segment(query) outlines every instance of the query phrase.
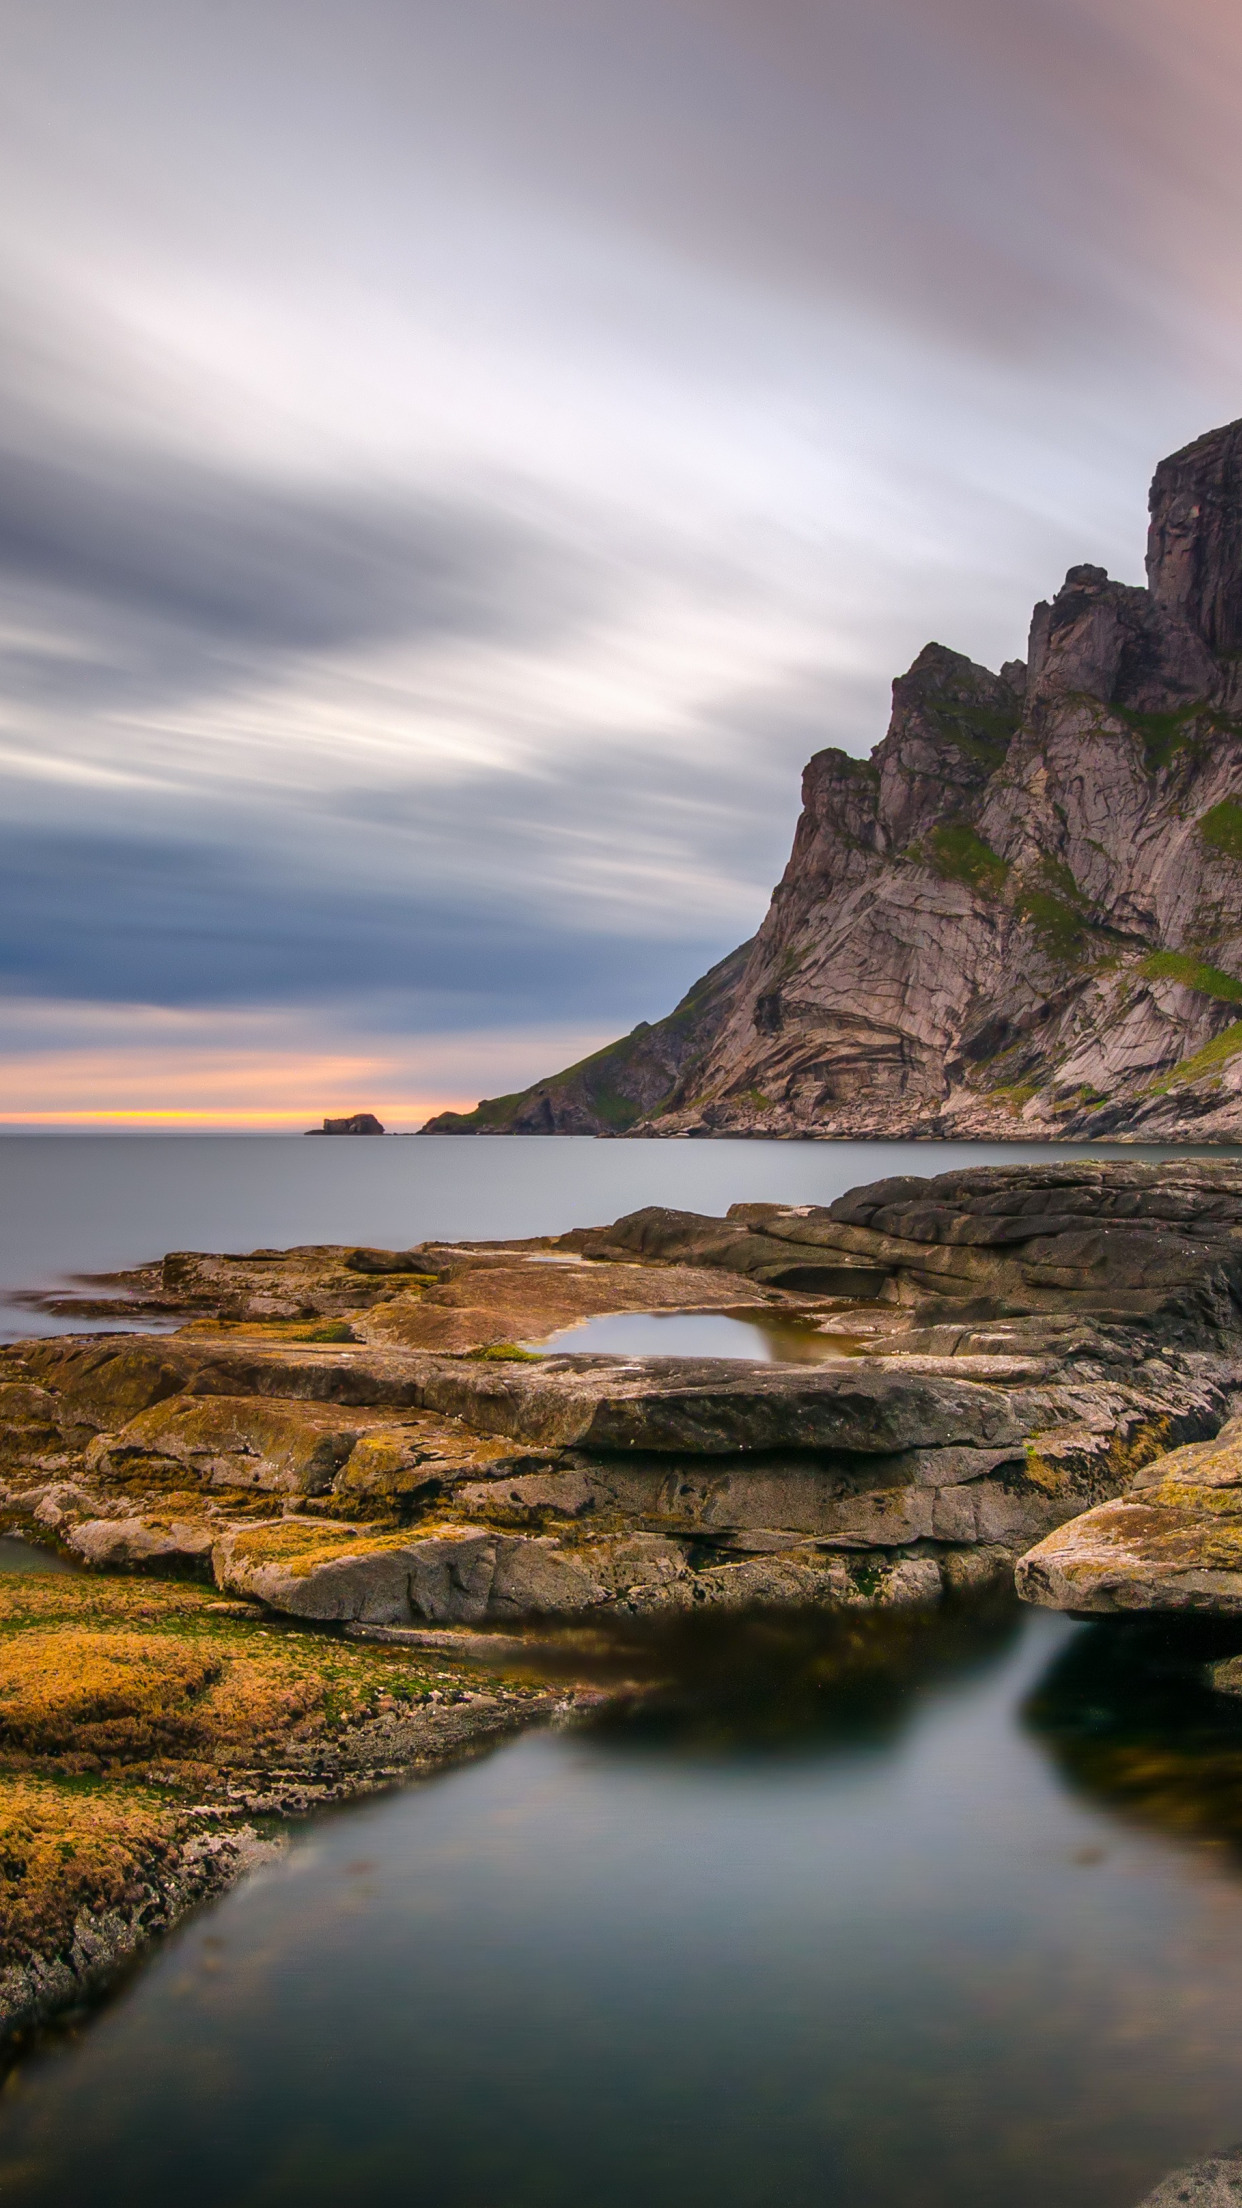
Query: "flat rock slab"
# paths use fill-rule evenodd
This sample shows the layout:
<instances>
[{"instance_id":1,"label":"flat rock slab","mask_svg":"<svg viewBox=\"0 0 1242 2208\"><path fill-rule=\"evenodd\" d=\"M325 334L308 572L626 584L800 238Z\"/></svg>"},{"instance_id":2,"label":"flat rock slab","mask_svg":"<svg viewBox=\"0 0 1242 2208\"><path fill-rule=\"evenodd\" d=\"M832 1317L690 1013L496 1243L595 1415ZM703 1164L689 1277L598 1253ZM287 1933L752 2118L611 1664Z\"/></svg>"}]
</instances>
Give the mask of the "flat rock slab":
<instances>
[{"instance_id":1,"label":"flat rock slab","mask_svg":"<svg viewBox=\"0 0 1242 2208\"><path fill-rule=\"evenodd\" d=\"M1158 1457L1137 1473L1126 1496L1088 1510L1051 1533L1020 1560L1016 1573L1017 1590L1027 1602L1071 1612L1191 1611L1224 1614L1242 1614L1242 1419L1233 1419L1213 1441L1191 1444Z\"/></svg>"},{"instance_id":2,"label":"flat rock slab","mask_svg":"<svg viewBox=\"0 0 1242 2208\"><path fill-rule=\"evenodd\" d=\"M1131 1314L1168 1308L1206 1340L1242 1292L1242 1176L1236 1166L1134 1168L1110 1163L1049 1168L1041 1181L1029 1168L985 1168L923 1180L905 1176L860 1188L828 1207L735 1204L724 1220L652 1205L603 1227L563 1236L562 1245L607 1261L626 1255L709 1268L724 1267L751 1278L845 1295L885 1295L906 1303L926 1298L968 1300L990 1294L1019 1310L1086 1308L1103 1294ZM841 1268L840 1285L828 1286L831 1266Z\"/></svg>"},{"instance_id":3,"label":"flat rock slab","mask_svg":"<svg viewBox=\"0 0 1242 2208\"><path fill-rule=\"evenodd\" d=\"M1242 2145L1223 2154L1171 2173L1139 2204L1137 2208L1242 2208Z\"/></svg>"},{"instance_id":4,"label":"flat rock slab","mask_svg":"<svg viewBox=\"0 0 1242 2208\"><path fill-rule=\"evenodd\" d=\"M505 1434L532 1445L623 1451L637 1449L715 1455L774 1449L830 1449L877 1453L944 1445L1001 1446L1022 1440L1023 1426L1006 1392L979 1382L888 1370L857 1369L849 1360L831 1368L777 1367L737 1360L661 1358L657 1361L551 1356L534 1364L444 1363L423 1369L417 1385L427 1406L460 1417L479 1431Z\"/></svg>"}]
</instances>

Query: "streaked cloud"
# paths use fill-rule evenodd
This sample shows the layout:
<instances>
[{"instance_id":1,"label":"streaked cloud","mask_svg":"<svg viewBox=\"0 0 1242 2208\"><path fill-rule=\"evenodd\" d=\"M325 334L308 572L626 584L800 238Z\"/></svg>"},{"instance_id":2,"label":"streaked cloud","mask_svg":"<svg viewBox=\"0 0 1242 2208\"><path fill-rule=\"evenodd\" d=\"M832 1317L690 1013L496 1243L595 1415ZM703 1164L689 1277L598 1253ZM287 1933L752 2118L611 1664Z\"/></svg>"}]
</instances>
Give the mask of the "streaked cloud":
<instances>
[{"instance_id":1,"label":"streaked cloud","mask_svg":"<svg viewBox=\"0 0 1242 2208\"><path fill-rule=\"evenodd\" d=\"M220 1112L312 1109L503 1089L660 1010L759 919L787 849L803 759L826 741L865 751L883 730L888 682L932 635L995 664L1021 650L1030 606L1080 557L1139 578L1145 484L1156 456L1242 409L1242 25L1215 0L543 0L182 0L9 0L0 121L0 983L24 1004L136 1008L133 1036L45 1043L45 1074L13 1044L14 1109L93 1110L101 1097L217 1098Z\"/></svg>"}]
</instances>

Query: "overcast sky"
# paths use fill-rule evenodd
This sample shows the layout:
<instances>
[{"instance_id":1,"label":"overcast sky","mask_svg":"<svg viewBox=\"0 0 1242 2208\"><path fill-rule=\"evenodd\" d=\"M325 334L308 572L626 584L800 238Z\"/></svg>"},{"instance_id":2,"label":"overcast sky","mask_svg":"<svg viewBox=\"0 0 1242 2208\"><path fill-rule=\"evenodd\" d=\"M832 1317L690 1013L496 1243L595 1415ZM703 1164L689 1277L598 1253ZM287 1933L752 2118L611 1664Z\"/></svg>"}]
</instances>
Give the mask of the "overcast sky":
<instances>
[{"instance_id":1,"label":"overcast sky","mask_svg":"<svg viewBox=\"0 0 1242 2208\"><path fill-rule=\"evenodd\" d=\"M127 1125L124 1113L186 1113L202 1124L306 1125L326 1111L373 1107L393 1126L518 1086L668 1008L700 971L755 929L787 853L804 759L828 742L866 753L884 732L890 681L932 636L992 665L1023 652L1030 607L1080 558L1141 581L1147 483L1157 457L1242 411L1242 28L1236 0L267 0L263 0L0 0L0 716L5 1120Z\"/></svg>"}]
</instances>

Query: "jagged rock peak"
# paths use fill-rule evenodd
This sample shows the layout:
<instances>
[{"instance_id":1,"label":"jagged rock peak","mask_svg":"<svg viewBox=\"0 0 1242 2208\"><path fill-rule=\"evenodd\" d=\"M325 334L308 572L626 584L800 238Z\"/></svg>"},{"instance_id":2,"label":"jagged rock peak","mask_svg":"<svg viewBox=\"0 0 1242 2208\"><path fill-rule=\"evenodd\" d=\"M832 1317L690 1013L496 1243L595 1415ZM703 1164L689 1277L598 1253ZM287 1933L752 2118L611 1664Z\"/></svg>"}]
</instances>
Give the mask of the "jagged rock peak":
<instances>
[{"instance_id":1,"label":"jagged rock peak","mask_svg":"<svg viewBox=\"0 0 1242 2208\"><path fill-rule=\"evenodd\" d=\"M1033 611L1028 651L1030 701L1057 701L1080 694L1133 710L1160 710L1174 700L1214 695L1220 686L1220 670L1201 638L1177 613L1162 609L1149 590L1113 581L1102 567L1087 563L1072 566L1052 603L1040 602Z\"/></svg>"},{"instance_id":2,"label":"jagged rock peak","mask_svg":"<svg viewBox=\"0 0 1242 2208\"><path fill-rule=\"evenodd\" d=\"M1147 569L1149 587L1157 606L1195 631L1217 658L1242 652L1242 419L1202 436L1158 465L1151 485Z\"/></svg>"}]
</instances>

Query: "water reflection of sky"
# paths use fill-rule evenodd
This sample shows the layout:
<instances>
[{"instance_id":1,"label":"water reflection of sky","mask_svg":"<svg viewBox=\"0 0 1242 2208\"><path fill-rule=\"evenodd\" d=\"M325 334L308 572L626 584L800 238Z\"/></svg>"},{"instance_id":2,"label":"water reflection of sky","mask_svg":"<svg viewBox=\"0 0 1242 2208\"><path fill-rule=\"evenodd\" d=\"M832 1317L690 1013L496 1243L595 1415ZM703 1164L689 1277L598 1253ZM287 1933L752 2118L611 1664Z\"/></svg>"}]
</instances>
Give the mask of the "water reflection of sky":
<instances>
[{"instance_id":1,"label":"water reflection of sky","mask_svg":"<svg viewBox=\"0 0 1242 2208\"><path fill-rule=\"evenodd\" d=\"M589 1319L547 1338L539 1346L554 1353L632 1356L715 1357L766 1361L821 1362L846 1354L853 1338L844 1334L824 1334L813 1320L782 1317L774 1311L768 1314L682 1313L617 1313ZM844 1327L849 1321L839 1313L831 1323Z\"/></svg>"},{"instance_id":2,"label":"water reflection of sky","mask_svg":"<svg viewBox=\"0 0 1242 2208\"><path fill-rule=\"evenodd\" d=\"M1130 2208L1160 2172L1242 2132L1242 1882L1231 1856L1195 1837L1172 1839L1068 1767L1053 1736L1078 1694L1137 1738L1144 1714L1120 1689L1102 1702L1087 1635L1062 1619L1004 1611L923 1621L766 1625L666 1645L667 1684L653 1702L611 1712L590 1730L530 1736L427 1786L324 1820L296 1841L285 1862L182 1931L123 1999L62 2053L27 2066L0 2122L1 2197L34 2208L75 2200L96 2208L315 2208L396 2199L445 2208L708 2208Z\"/></svg>"}]
</instances>

